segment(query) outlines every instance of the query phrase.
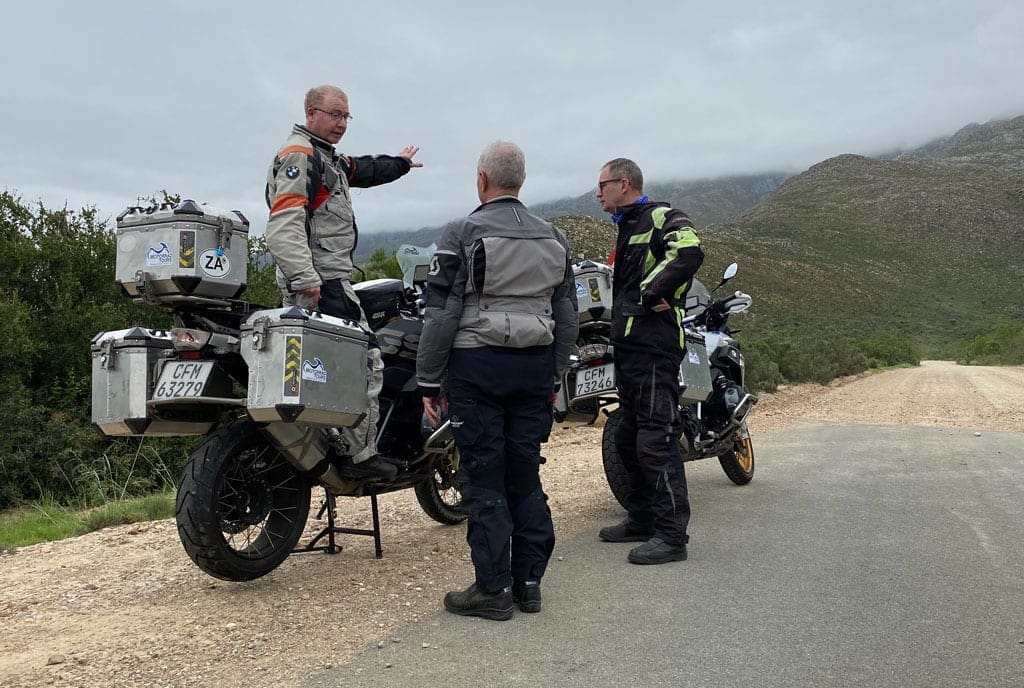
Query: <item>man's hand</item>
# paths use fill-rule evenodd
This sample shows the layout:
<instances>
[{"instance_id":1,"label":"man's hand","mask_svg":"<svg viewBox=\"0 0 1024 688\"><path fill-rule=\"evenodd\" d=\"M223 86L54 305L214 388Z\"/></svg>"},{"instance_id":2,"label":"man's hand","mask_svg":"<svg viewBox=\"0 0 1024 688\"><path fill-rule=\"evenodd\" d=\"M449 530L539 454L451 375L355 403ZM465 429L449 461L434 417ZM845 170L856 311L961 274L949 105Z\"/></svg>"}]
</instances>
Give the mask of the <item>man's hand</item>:
<instances>
[{"instance_id":1,"label":"man's hand","mask_svg":"<svg viewBox=\"0 0 1024 688\"><path fill-rule=\"evenodd\" d=\"M438 428L440 424L441 415L447 412L447 400L445 394L440 394L435 397L423 397L422 401L425 415L433 428Z\"/></svg>"},{"instance_id":2,"label":"man's hand","mask_svg":"<svg viewBox=\"0 0 1024 688\"><path fill-rule=\"evenodd\" d=\"M410 163L410 168L416 168L423 167L423 163L415 161L413 159L420 149L418 146L408 146L398 153L398 157L406 158Z\"/></svg>"},{"instance_id":3,"label":"man's hand","mask_svg":"<svg viewBox=\"0 0 1024 688\"><path fill-rule=\"evenodd\" d=\"M320 285L296 291L295 293L309 299L309 303L308 310L315 310L320 299L321 291Z\"/></svg>"}]
</instances>

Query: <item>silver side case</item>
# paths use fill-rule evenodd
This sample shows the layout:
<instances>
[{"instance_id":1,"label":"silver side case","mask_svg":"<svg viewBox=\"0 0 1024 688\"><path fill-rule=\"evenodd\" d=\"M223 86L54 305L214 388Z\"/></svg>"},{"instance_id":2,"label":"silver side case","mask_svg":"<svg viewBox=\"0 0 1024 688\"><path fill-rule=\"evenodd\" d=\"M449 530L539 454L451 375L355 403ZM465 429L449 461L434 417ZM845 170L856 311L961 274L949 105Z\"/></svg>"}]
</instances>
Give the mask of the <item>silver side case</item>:
<instances>
[{"instance_id":1,"label":"silver side case","mask_svg":"<svg viewBox=\"0 0 1024 688\"><path fill-rule=\"evenodd\" d=\"M242 325L240 349L249 369L247 407L250 417L257 422L285 422L324 427L350 427L359 423L367 409L367 356L368 334L358 323L290 307L256 312Z\"/></svg>"},{"instance_id":2,"label":"silver side case","mask_svg":"<svg viewBox=\"0 0 1024 688\"><path fill-rule=\"evenodd\" d=\"M149 403L160 365L166 360L164 355L174 350L170 338L166 332L137 327L126 330L106 332L96 335L91 342L92 374L92 421L103 434L109 436L168 436L205 434L214 425L212 421L165 420L155 417Z\"/></svg>"}]
</instances>

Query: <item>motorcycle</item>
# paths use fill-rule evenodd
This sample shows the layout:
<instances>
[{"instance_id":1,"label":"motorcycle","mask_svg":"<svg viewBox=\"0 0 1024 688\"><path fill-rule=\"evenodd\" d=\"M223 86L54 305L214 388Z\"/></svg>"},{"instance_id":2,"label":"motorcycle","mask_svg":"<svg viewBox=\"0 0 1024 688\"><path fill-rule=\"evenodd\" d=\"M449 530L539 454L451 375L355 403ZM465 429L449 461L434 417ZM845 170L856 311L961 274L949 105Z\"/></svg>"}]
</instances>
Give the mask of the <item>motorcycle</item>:
<instances>
[{"instance_id":1,"label":"motorcycle","mask_svg":"<svg viewBox=\"0 0 1024 688\"><path fill-rule=\"evenodd\" d=\"M423 427L421 399L415 388L415 356L423 321L419 279L410 288L400 279L376 279L354 286L371 328L356 323L297 308L268 309L237 299L245 285L244 275L230 285L231 264L246 266L245 237L249 225L241 213L218 211L187 201L150 208L130 208L118 218L118 283L132 300L171 309L176 325L168 331L138 329L98 334L93 341L93 421L106 436L207 436L189 457L176 496L176 518L180 539L187 554L200 569L221 580L244 581L267 575L295 551L339 552L335 533L373 535L377 558L382 556L376 495L412 488L424 513L441 524L458 524L466 519L455 478L460 458L447 420L437 430ZM365 413L367 345L372 335L380 347L384 365L377 436L378 451L398 468L390 479L346 476L342 460L350 450L336 427L355 426ZM334 522L335 497L371 497L373 530L337 527ZM306 526L313 486L323 487L328 525L303 547L297 547ZM188 259L199 263L190 272Z\"/></svg>"},{"instance_id":2,"label":"motorcycle","mask_svg":"<svg viewBox=\"0 0 1024 688\"><path fill-rule=\"evenodd\" d=\"M726 268L718 285L709 292L697 279L686 296L683 324L686 344L684 360L680 368L680 412L683 426L679 442L680 455L683 462L716 457L729 479L737 485L747 484L753 479L755 463L753 446L745 420L758 398L744 390L745 364L739 344L731 335L728 323L729 316L748 310L752 302L750 296L739 291L717 300L714 293L737 274L738 266L734 263ZM577 277L577 295L580 302L581 326L577 349L563 378L554 409L556 421L574 420L593 424L602 411L606 416L602 439L602 458L605 475L616 500L625 507L629 486L628 476L613 440L621 419L620 411L607 409L617 403L613 345L609 342L612 268L587 262L574 266ZM608 278L607 292L599 298L594 288L603 285L592 281L595 270ZM599 311L592 305L600 300L605 307ZM590 325L584 330L583 321L586 317Z\"/></svg>"}]
</instances>

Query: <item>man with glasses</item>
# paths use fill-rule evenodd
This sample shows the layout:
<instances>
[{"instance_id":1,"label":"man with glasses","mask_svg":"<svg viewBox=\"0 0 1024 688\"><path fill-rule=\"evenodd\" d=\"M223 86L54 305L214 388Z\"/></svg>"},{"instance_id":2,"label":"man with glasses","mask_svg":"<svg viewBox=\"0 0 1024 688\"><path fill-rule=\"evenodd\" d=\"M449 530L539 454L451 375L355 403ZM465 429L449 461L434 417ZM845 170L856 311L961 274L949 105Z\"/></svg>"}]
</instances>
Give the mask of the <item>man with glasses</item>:
<instances>
[{"instance_id":1,"label":"man with glasses","mask_svg":"<svg viewBox=\"0 0 1024 688\"><path fill-rule=\"evenodd\" d=\"M270 210L266 233L267 246L277 266L276 275L285 305L295 305L367 324L350 281L357 238L357 230L351 202L350 187L370 187L394 181L422 163L412 160L419 147L408 146L396 156L385 155L353 157L338 154L333 147L341 140L352 117L346 93L336 86L324 85L309 90L305 98L305 125L295 124L289 137L274 157L267 174L266 201ZM353 477L394 477L397 467L376 455L377 398L382 382L382 364L379 350L371 339L367 384L369 407L365 418L358 426L341 431L349 456L340 470Z\"/></svg>"},{"instance_id":2,"label":"man with glasses","mask_svg":"<svg viewBox=\"0 0 1024 688\"><path fill-rule=\"evenodd\" d=\"M689 216L666 203L652 202L643 193L643 174L634 161L618 157L604 165L599 172L597 197L604 211L610 213L618 228L615 250L611 341L615 349L615 369L621 419L614 441L630 478L626 520L600 530L599 539L608 542L641 542L626 557L633 564L656 564L686 560L690 511L685 474L678 448L681 427L678 377L685 344L681 323L685 295L704 256Z\"/></svg>"}]
</instances>

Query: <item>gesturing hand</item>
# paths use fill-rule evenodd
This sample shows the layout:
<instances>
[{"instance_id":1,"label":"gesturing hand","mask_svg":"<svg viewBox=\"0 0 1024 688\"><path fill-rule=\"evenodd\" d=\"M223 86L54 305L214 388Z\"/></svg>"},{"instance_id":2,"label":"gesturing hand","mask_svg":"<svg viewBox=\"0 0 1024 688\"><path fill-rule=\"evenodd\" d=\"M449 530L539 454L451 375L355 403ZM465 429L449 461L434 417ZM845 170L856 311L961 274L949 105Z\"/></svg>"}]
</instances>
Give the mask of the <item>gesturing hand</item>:
<instances>
[{"instance_id":1,"label":"gesturing hand","mask_svg":"<svg viewBox=\"0 0 1024 688\"><path fill-rule=\"evenodd\" d=\"M415 161L413 159L420 149L418 146L408 146L398 153L398 157L406 158L410 163L410 167L414 168L423 167L423 163Z\"/></svg>"}]
</instances>

